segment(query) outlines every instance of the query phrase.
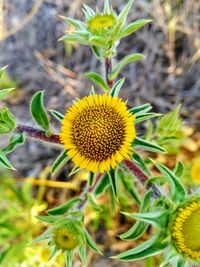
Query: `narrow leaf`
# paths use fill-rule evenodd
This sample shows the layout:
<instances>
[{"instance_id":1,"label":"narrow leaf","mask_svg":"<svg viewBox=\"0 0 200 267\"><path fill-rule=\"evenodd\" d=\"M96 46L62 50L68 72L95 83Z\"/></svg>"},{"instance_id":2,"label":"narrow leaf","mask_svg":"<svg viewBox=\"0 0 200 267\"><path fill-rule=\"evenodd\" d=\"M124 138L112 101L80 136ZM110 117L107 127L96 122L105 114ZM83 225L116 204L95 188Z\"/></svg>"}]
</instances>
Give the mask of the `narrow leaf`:
<instances>
[{"instance_id":1,"label":"narrow leaf","mask_svg":"<svg viewBox=\"0 0 200 267\"><path fill-rule=\"evenodd\" d=\"M147 103L142 105L129 109L131 110L128 111L135 115L139 114L143 114L151 110L152 108L151 104Z\"/></svg>"},{"instance_id":2,"label":"narrow leaf","mask_svg":"<svg viewBox=\"0 0 200 267\"><path fill-rule=\"evenodd\" d=\"M63 204L59 206L54 208L47 211L49 213L47 214L54 215L60 215L64 214L69 210L80 202L81 202L82 199L79 197L77 197L72 199L66 203Z\"/></svg>"},{"instance_id":3,"label":"narrow leaf","mask_svg":"<svg viewBox=\"0 0 200 267\"><path fill-rule=\"evenodd\" d=\"M140 114L136 115L136 119L134 123L136 124L142 122L156 117L161 116L161 114L155 113L143 113L145 114Z\"/></svg>"},{"instance_id":4,"label":"narrow leaf","mask_svg":"<svg viewBox=\"0 0 200 267\"><path fill-rule=\"evenodd\" d=\"M118 193L117 186L117 174L116 176L117 169L113 170L112 168L108 173L110 181L111 187L116 198Z\"/></svg>"},{"instance_id":5,"label":"narrow leaf","mask_svg":"<svg viewBox=\"0 0 200 267\"><path fill-rule=\"evenodd\" d=\"M40 91L36 93L32 98L30 106L30 110L33 117L33 118L40 128L44 130L46 134L46 135L50 135L50 124L46 111L45 112L43 97L44 99L44 91Z\"/></svg>"},{"instance_id":6,"label":"narrow leaf","mask_svg":"<svg viewBox=\"0 0 200 267\"><path fill-rule=\"evenodd\" d=\"M106 39L99 36L92 36L89 40L89 44L93 46L102 47L106 47L107 45Z\"/></svg>"},{"instance_id":7,"label":"narrow leaf","mask_svg":"<svg viewBox=\"0 0 200 267\"><path fill-rule=\"evenodd\" d=\"M175 176L180 177L182 176L184 169L184 164L181 162L177 162L177 163L173 171Z\"/></svg>"},{"instance_id":8,"label":"narrow leaf","mask_svg":"<svg viewBox=\"0 0 200 267\"><path fill-rule=\"evenodd\" d=\"M73 252L71 249L70 251L66 251L65 253L66 263L66 267L72 267L73 265L72 259L73 257Z\"/></svg>"},{"instance_id":9,"label":"narrow leaf","mask_svg":"<svg viewBox=\"0 0 200 267\"><path fill-rule=\"evenodd\" d=\"M119 15L118 18L119 23L122 25L124 25L122 24L126 21L128 14L129 13L134 1L135 0L129 0L127 4L123 9Z\"/></svg>"},{"instance_id":10,"label":"narrow leaf","mask_svg":"<svg viewBox=\"0 0 200 267\"><path fill-rule=\"evenodd\" d=\"M98 184L96 185L94 193L96 197L97 197L105 192L108 187L110 186L110 182L108 173L106 172L101 178Z\"/></svg>"},{"instance_id":11,"label":"narrow leaf","mask_svg":"<svg viewBox=\"0 0 200 267\"><path fill-rule=\"evenodd\" d=\"M143 55L138 53L139 54L134 54L125 56L115 67L112 72L109 76L110 81L111 80L114 80L118 75L123 67L124 67L128 64L139 60L144 58L144 56Z\"/></svg>"},{"instance_id":12,"label":"narrow leaf","mask_svg":"<svg viewBox=\"0 0 200 267\"><path fill-rule=\"evenodd\" d=\"M135 148L139 148L146 151L149 151L157 153L162 153L166 152L164 148L163 148L157 144L147 141L138 137L136 137L133 142L133 147Z\"/></svg>"},{"instance_id":13,"label":"narrow leaf","mask_svg":"<svg viewBox=\"0 0 200 267\"><path fill-rule=\"evenodd\" d=\"M10 93L10 92L14 90L14 88L9 88L11 89L4 89L0 90L0 101L2 101L4 97Z\"/></svg>"},{"instance_id":14,"label":"narrow leaf","mask_svg":"<svg viewBox=\"0 0 200 267\"><path fill-rule=\"evenodd\" d=\"M7 154L13 151L16 147L17 146L23 144L25 140L25 134L23 133L19 133L21 134L15 134L15 135L11 137L9 144L5 148L4 147L2 151L6 154Z\"/></svg>"},{"instance_id":15,"label":"narrow leaf","mask_svg":"<svg viewBox=\"0 0 200 267\"><path fill-rule=\"evenodd\" d=\"M106 14L110 14L111 10L110 9L110 1L108 0L104 0L104 6L103 13Z\"/></svg>"},{"instance_id":16,"label":"narrow leaf","mask_svg":"<svg viewBox=\"0 0 200 267\"><path fill-rule=\"evenodd\" d=\"M65 151L61 153L55 161L52 166L51 169L52 176L53 176L61 170L67 163L69 161L69 157L67 155L66 151Z\"/></svg>"},{"instance_id":17,"label":"narrow leaf","mask_svg":"<svg viewBox=\"0 0 200 267\"><path fill-rule=\"evenodd\" d=\"M161 253L163 249L167 246L167 243L162 242L161 237L159 241L158 237L154 238L151 239L134 248L120 254L111 258L118 259L124 261L132 261L141 259L155 255Z\"/></svg>"},{"instance_id":18,"label":"narrow leaf","mask_svg":"<svg viewBox=\"0 0 200 267\"><path fill-rule=\"evenodd\" d=\"M37 215L39 216L35 216L38 220L49 223L53 223L57 221L58 220L60 216L41 216Z\"/></svg>"},{"instance_id":19,"label":"narrow leaf","mask_svg":"<svg viewBox=\"0 0 200 267\"><path fill-rule=\"evenodd\" d=\"M58 16L62 19L63 19L70 24L76 28L76 29L83 30L86 28L86 25L82 22L78 20L73 19L68 17L62 16Z\"/></svg>"},{"instance_id":20,"label":"narrow leaf","mask_svg":"<svg viewBox=\"0 0 200 267\"><path fill-rule=\"evenodd\" d=\"M118 97L118 95L124 83L125 79L125 78L118 80L114 85L110 91L109 94L110 95L113 97Z\"/></svg>"},{"instance_id":21,"label":"narrow leaf","mask_svg":"<svg viewBox=\"0 0 200 267\"><path fill-rule=\"evenodd\" d=\"M93 251L102 255L101 251L99 250L92 238L88 231L85 229L84 231L86 242L88 245Z\"/></svg>"},{"instance_id":22,"label":"narrow leaf","mask_svg":"<svg viewBox=\"0 0 200 267\"><path fill-rule=\"evenodd\" d=\"M123 28L120 34L120 38L123 38L128 36L144 26L148 23L152 21L153 20L149 20L143 19L142 20L138 20L129 24Z\"/></svg>"},{"instance_id":23,"label":"narrow leaf","mask_svg":"<svg viewBox=\"0 0 200 267\"><path fill-rule=\"evenodd\" d=\"M97 203L93 195L92 194L88 194L88 196L87 197L89 202L91 206L95 211L100 212L102 211L102 209Z\"/></svg>"},{"instance_id":24,"label":"narrow leaf","mask_svg":"<svg viewBox=\"0 0 200 267\"><path fill-rule=\"evenodd\" d=\"M102 77L98 74L93 72L88 72L90 73L86 73L85 76L91 80L92 80L93 83L99 86L106 92L108 92L110 90L107 84Z\"/></svg>"},{"instance_id":25,"label":"narrow leaf","mask_svg":"<svg viewBox=\"0 0 200 267\"><path fill-rule=\"evenodd\" d=\"M55 110L49 110L52 116L60 122L63 120L64 116L64 115L59 112Z\"/></svg>"},{"instance_id":26,"label":"narrow leaf","mask_svg":"<svg viewBox=\"0 0 200 267\"><path fill-rule=\"evenodd\" d=\"M8 169L15 170L15 169L11 164L3 152L3 151L0 150L0 167L2 167L6 169Z\"/></svg>"}]
</instances>

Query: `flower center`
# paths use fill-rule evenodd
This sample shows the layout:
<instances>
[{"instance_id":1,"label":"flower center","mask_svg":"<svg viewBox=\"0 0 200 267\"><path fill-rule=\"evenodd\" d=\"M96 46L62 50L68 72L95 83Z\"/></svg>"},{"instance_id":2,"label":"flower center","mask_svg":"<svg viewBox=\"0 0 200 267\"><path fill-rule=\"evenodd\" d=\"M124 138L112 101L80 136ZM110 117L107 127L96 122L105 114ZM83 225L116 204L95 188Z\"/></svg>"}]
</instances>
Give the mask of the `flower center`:
<instances>
[{"instance_id":1,"label":"flower center","mask_svg":"<svg viewBox=\"0 0 200 267\"><path fill-rule=\"evenodd\" d=\"M175 221L173 227L173 231L172 235L175 241L175 244L178 250L194 259L199 258L200 256L200 201L197 201L193 200L192 202L188 203L183 207L178 209L178 213L175 219Z\"/></svg>"},{"instance_id":2,"label":"flower center","mask_svg":"<svg viewBox=\"0 0 200 267\"><path fill-rule=\"evenodd\" d=\"M84 109L76 118L73 124L72 131L73 140L73 144L78 148L79 152L87 158L92 160L99 161L105 160L113 155L117 151L119 150L124 141L125 135L125 123L121 115L112 107L107 107L103 106L95 106Z\"/></svg>"},{"instance_id":3,"label":"flower center","mask_svg":"<svg viewBox=\"0 0 200 267\"><path fill-rule=\"evenodd\" d=\"M75 233L73 233L73 228L71 232L69 229L68 229L64 227L63 228L59 228L55 230L54 235L54 241L57 247L64 250L71 250L77 247L79 243L79 241Z\"/></svg>"},{"instance_id":4,"label":"flower center","mask_svg":"<svg viewBox=\"0 0 200 267\"><path fill-rule=\"evenodd\" d=\"M100 30L104 30L108 29L113 26L114 26L115 22L115 17L113 15L109 15L105 14L106 15L97 14L96 16L91 19L88 23L88 25L89 31L94 32Z\"/></svg>"}]
</instances>

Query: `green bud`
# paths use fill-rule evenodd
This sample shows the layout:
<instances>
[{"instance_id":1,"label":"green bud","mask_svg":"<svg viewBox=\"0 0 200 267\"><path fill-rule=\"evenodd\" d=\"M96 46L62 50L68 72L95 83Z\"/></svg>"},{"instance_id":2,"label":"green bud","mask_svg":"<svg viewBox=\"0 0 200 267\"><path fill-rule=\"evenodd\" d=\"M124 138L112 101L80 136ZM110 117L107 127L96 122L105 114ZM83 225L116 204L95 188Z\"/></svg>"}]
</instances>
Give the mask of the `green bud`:
<instances>
[{"instance_id":1,"label":"green bud","mask_svg":"<svg viewBox=\"0 0 200 267\"><path fill-rule=\"evenodd\" d=\"M13 115L9 110L9 109L5 107L5 108L0 109L0 134L4 134L8 133L12 131L16 128L16 123L15 119Z\"/></svg>"}]
</instances>

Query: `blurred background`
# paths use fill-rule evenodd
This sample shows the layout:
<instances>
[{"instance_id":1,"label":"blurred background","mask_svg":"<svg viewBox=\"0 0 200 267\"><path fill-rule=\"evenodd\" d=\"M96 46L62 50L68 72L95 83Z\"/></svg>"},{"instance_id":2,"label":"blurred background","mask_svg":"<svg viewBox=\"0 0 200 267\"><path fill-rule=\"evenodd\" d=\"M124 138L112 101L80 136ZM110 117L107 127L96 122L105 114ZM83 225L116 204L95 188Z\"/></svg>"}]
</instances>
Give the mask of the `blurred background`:
<instances>
[{"instance_id":1,"label":"blurred background","mask_svg":"<svg viewBox=\"0 0 200 267\"><path fill-rule=\"evenodd\" d=\"M71 28L58 16L60 15L83 19L81 7L84 3L94 7L98 5L100 9L104 1L58 0L0 0L0 66L9 65L0 83L1 88L17 87L15 91L11 97L7 98L6 104L12 111L20 122L34 125L29 113L29 103L32 96L37 90L45 90L45 104L48 109L56 109L63 113L71 104L74 98L83 96L88 94L91 88L91 84L83 74L88 71L103 71L102 66L92 54L91 50L87 47L57 41ZM181 102L181 116L184 121L184 133L187 137L180 145L181 149L170 157L161 159L162 162L173 165L174 160L177 156L189 163L199 154L200 107L200 1L192 0L135 0L134 6L128 18L129 21L146 18L152 19L152 23L122 41L119 46L117 60L130 53L138 52L145 54L145 60L130 65L123 70L121 76L126 78L125 86L121 93L122 99L129 99L128 105L138 105L148 102L152 104L155 112L165 113L173 109ZM38 253L34 253L34 249L24 252L24 259L18 259L19 255L18 250L24 248L27 240L31 239L35 234L41 231L41 227L28 231L35 223L31 216L49 207L63 202L72 195L76 193L88 177L84 172L81 176L68 179L68 171L73 167L70 163L54 181L61 182L60 187L58 184L43 186L39 186L36 178L50 180L49 173L49 166L55 159L59 152L56 148L46 147L37 142L26 141L25 145L15 150L9 158L18 171L14 173L5 173L0 171L1 212L7 210L6 222L15 218L19 221L19 227L12 228L10 224L7 228L0 219L0 226L3 230L0 239L0 249L8 251L0 254L0 266L57 266L62 266L62 260L51 263L45 262L47 251L42 251L41 247L37 248ZM93 213L88 213L88 223L93 219L96 231L96 241L106 250L106 257L96 260L93 254L89 255L91 259L89 266L157 266L155 262L137 263L118 263L108 260L108 256L117 251L125 249L132 245L125 243L118 243L118 239L114 237L116 227L120 233L124 225L123 220L114 223L113 218L96 218ZM111 0L112 5L117 12L121 11L127 1L117 0ZM0 139L0 146L9 141L9 136ZM22 185L19 194L16 179ZM59 131L59 125L54 121L55 131ZM24 238L23 233L29 231L30 237ZM45 259L43 263L37 258L38 254ZM106 203L107 199L101 199L102 203ZM13 263L5 260L13 258ZM15 199L15 206L10 209ZM70 184L61 183L67 180ZM22 220L28 222L21 225ZM33 259L37 262L33 265ZM30 178L28 183L26 177ZM111 237L114 241L110 241Z\"/></svg>"}]
</instances>

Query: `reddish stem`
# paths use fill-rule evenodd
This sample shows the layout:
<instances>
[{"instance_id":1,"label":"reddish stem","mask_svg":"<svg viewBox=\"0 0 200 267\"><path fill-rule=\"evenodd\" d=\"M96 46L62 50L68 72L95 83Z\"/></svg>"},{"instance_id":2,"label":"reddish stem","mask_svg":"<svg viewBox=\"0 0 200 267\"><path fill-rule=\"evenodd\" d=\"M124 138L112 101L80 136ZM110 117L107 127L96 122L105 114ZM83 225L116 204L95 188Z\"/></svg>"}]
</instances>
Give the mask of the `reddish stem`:
<instances>
[{"instance_id":1,"label":"reddish stem","mask_svg":"<svg viewBox=\"0 0 200 267\"><path fill-rule=\"evenodd\" d=\"M114 83L114 80L110 80L109 77L109 75L112 71L112 62L111 58L105 58L105 65L106 79L107 83L110 88L112 88Z\"/></svg>"},{"instance_id":2,"label":"reddish stem","mask_svg":"<svg viewBox=\"0 0 200 267\"><path fill-rule=\"evenodd\" d=\"M135 163L129 160L124 160L123 162L126 166L134 175L141 183L142 185L146 187L147 185L149 189L150 188L151 188L153 192L153 196L156 198L161 196L162 195L158 188L154 185L152 184L148 185L146 184L148 180L148 176L139 169L139 167L134 164Z\"/></svg>"},{"instance_id":3,"label":"reddish stem","mask_svg":"<svg viewBox=\"0 0 200 267\"><path fill-rule=\"evenodd\" d=\"M15 132L20 133L26 133L29 137L34 138L38 140L52 143L57 144L61 144L60 139L58 134L53 134L50 136L49 137L45 135L45 132L41 130L30 126L24 125L19 124L15 130Z\"/></svg>"}]
</instances>

